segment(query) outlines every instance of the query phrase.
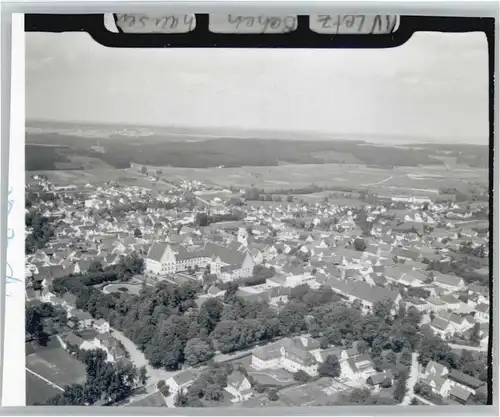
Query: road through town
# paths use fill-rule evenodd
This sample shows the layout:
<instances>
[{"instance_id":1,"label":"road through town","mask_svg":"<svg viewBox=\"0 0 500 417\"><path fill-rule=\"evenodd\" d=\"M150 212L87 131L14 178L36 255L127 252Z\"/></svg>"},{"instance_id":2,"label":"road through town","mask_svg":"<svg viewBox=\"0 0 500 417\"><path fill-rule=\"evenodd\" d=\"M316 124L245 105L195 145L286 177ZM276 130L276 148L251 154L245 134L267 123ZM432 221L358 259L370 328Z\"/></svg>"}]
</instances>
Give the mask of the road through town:
<instances>
[{"instance_id":1,"label":"road through town","mask_svg":"<svg viewBox=\"0 0 500 417\"><path fill-rule=\"evenodd\" d=\"M481 352L486 352L488 351L488 347L486 346L473 346L463 345L459 344L449 343L449 346L453 349L459 349L472 351Z\"/></svg>"},{"instance_id":2,"label":"road through town","mask_svg":"<svg viewBox=\"0 0 500 417\"><path fill-rule=\"evenodd\" d=\"M111 335L118 340L123 344L126 350L130 355L130 360L135 366L139 368L145 365L149 378L150 385L154 382L155 384L161 379L165 380L179 372L180 371L168 371L161 369L156 369L150 365L148 361L143 352L138 349L136 345L121 332L111 327Z\"/></svg>"},{"instance_id":3,"label":"road through town","mask_svg":"<svg viewBox=\"0 0 500 417\"><path fill-rule=\"evenodd\" d=\"M401 404L402 405L409 405L414 396L414 388L418 380L419 372L418 353L412 353L412 360L410 372L407 382L407 392Z\"/></svg>"},{"instance_id":4,"label":"road through town","mask_svg":"<svg viewBox=\"0 0 500 417\"><path fill-rule=\"evenodd\" d=\"M157 369L151 366L148 361L143 352L139 350L135 344L121 332L114 328L110 328L111 334L113 337L121 342L129 354L131 362L137 367L145 366L149 377L148 379L148 383L145 387L145 392L139 395L135 395L129 400L136 401L144 397L157 391L157 383L161 380L166 380L171 377L184 371L188 368L176 371L167 371L163 369ZM222 362L238 358L249 354L251 350L247 352L236 352L232 354L216 354L213 361ZM173 407L173 398L167 397L167 403L169 407ZM196 369L201 370L206 367L201 366Z\"/></svg>"}]
</instances>

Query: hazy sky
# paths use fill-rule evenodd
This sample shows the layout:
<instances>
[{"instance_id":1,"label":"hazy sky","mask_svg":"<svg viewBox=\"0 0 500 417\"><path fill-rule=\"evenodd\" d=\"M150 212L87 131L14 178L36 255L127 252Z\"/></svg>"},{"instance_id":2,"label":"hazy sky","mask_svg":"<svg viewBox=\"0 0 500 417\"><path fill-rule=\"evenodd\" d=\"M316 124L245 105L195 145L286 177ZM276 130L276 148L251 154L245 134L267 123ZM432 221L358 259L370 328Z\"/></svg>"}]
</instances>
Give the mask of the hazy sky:
<instances>
[{"instance_id":1,"label":"hazy sky","mask_svg":"<svg viewBox=\"0 0 500 417\"><path fill-rule=\"evenodd\" d=\"M279 50L271 49L249 50L115 49L102 47L83 33L48 34L44 33L26 33L26 108L28 119L50 119L66 121L122 122L142 124L270 129L304 129L338 133L385 134L406 134L432 138L445 137L450 141L488 143L488 58L486 37L481 33L458 34L418 33L401 47L383 50Z\"/></svg>"}]
</instances>

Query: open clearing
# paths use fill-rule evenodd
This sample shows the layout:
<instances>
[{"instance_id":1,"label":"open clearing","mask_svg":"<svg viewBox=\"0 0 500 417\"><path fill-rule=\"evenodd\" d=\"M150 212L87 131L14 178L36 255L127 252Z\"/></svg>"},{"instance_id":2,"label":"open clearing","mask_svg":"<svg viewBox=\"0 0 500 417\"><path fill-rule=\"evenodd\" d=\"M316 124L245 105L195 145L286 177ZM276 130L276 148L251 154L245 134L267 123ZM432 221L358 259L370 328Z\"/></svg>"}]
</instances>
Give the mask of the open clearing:
<instances>
[{"instance_id":1,"label":"open clearing","mask_svg":"<svg viewBox=\"0 0 500 417\"><path fill-rule=\"evenodd\" d=\"M346 188L371 187L390 190L398 188L400 193L419 189L426 190L437 190L444 187L452 187L459 181L470 181L488 185L488 171L484 169L460 168L449 170L445 167L433 166L407 167L399 167L392 169L373 168L362 165L336 164L287 164L278 166L223 168L198 168L156 167L151 169L161 170L160 178L169 181L196 180L224 188L232 186L241 188L256 187L271 192L286 189L307 187L312 184L333 187L337 184L340 189ZM46 175L55 185L80 184L98 184L107 181L119 181L127 184L159 189L168 189L169 186L161 181L156 183L135 169L96 169L81 171L31 171L28 175L36 173Z\"/></svg>"},{"instance_id":2,"label":"open clearing","mask_svg":"<svg viewBox=\"0 0 500 417\"><path fill-rule=\"evenodd\" d=\"M294 378L292 374L281 368L275 369L270 369L256 370L251 367L247 367L248 372L254 379L256 381L264 385L272 385L281 386L288 385L294 382Z\"/></svg>"},{"instance_id":3,"label":"open clearing","mask_svg":"<svg viewBox=\"0 0 500 417\"><path fill-rule=\"evenodd\" d=\"M332 384L331 378L321 378L318 380L301 385L283 389L279 393L279 399L288 406L318 406L332 404L339 399L341 391L335 388Z\"/></svg>"},{"instance_id":4,"label":"open clearing","mask_svg":"<svg viewBox=\"0 0 500 417\"><path fill-rule=\"evenodd\" d=\"M26 370L26 405L44 404L48 400L52 398L61 393L61 391L55 388L36 376Z\"/></svg>"},{"instance_id":5,"label":"open clearing","mask_svg":"<svg viewBox=\"0 0 500 417\"><path fill-rule=\"evenodd\" d=\"M55 348L53 349L41 350L26 356L26 367L33 372L61 387L73 384L80 384L85 382L86 378L86 368L84 364L73 357L62 348Z\"/></svg>"},{"instance_id":6,"label":"open clearing","mask_svg":"<svg viewBox=\"0 0 500 417\"><path fill-rule=\"evenodd\" d=\"M103 292L106 293L125 293L137 295L139 294L142 286L140 284L138 285L134 285L122 283L117 283L119 284L110 284L103 288Z\"/></svg>"}]
</instances>

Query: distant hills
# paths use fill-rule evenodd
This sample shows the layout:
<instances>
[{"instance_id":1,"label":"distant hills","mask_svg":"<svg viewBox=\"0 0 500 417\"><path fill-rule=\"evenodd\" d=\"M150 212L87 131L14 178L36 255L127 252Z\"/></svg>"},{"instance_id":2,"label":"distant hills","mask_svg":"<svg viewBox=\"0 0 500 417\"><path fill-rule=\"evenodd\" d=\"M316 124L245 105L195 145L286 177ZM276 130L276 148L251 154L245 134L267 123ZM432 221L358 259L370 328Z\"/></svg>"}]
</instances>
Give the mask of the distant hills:
<instances>
[{"instance_id":1,"label":"distant hills","mask_svg":"<svg viewBox=\"0 0 500 417\"><path fill-rule=\"evenodd\" d=\"M88 163L96 160L116 168L128 168L131 162L152 166L168 166L202 168L218 166L234 167L245 166L273 166L284 163L305 164L341 163L348 164L360 164L388 168L398 166L443 165L448 161L472 167L488 168L489 152L487 146L429 143L409 144L406 137L397 146L386 142L396 142L395 138L372 139L376 144L364 139L306 132L239 131L228 129L210 129L209 133L203 129L176 127L120 126L93 124L59 123L47 121L30 121L26 129L26 170L89 169Z\"/></svg>"}]
</instances>

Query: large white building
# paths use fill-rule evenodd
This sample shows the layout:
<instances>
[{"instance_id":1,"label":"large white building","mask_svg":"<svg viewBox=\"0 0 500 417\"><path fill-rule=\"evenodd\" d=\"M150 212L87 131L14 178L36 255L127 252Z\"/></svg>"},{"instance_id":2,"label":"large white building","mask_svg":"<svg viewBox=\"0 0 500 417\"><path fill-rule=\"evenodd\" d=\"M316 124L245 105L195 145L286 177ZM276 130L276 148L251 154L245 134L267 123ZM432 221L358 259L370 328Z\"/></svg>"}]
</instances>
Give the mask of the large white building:
<instances>
[{"instance_id":1,"label":"large white building","mask_svg":"<svg viewBox=\"0 0 500 417\"><path fill-rule=\"evenodd\" d=\"M284 339L278 342L254 350L252 357L252 367L258 370L273 368L283 368L290 372L294 373L301 370L312 376L317 375L318 369L320 362L317 357L320 351L319 342L309 337L300 336L292 339Z\"/></svg>"},{"instance_id":2,"label":"large white building","mask_svg":"<svg viewBox=\"0 0 500 417\"><path fill-rule=\"evenodd\" d=\"M210 272L226 282L241 278L246 278L252 276L253 272L254 262L251 252L249 250L235 242L226 247L211 243L207 243L203 248L196 250L188 250L182 246L175 246L162 242L157 242L152 245L145 259L145 268L146 272L160 277L164 277L179 272L185 271L191 268L210 268Z\"/></svg>"}]
</instances>

